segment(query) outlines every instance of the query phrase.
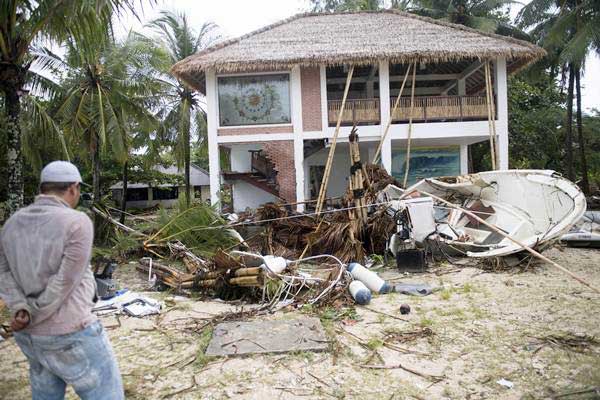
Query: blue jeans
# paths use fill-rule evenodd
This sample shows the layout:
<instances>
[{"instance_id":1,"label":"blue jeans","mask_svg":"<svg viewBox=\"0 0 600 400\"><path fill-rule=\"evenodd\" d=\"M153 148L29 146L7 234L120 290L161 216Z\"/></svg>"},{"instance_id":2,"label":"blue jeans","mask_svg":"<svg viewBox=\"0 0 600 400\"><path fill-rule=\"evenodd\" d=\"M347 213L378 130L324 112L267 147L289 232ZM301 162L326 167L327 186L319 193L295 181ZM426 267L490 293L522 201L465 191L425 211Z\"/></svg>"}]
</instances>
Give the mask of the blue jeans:
<instances>
[{"instance_id":1,"label":"blue jeans","mask_svg":"<svg viewBox=\"0 0 600 400\"><path fill-rule=\"evenodd\" d=\"M81 331L65 335L49 336L40 336L19 332L15 332L14 336L17 343L29 361L30 369L30 381L33 400L47 400L64 399L67 384L72 385L75 391L81 399L94 400L115 400L124 399L124 395L121 377L111 346L100 322L96 321Z\"/></svg>"}]
</instances>

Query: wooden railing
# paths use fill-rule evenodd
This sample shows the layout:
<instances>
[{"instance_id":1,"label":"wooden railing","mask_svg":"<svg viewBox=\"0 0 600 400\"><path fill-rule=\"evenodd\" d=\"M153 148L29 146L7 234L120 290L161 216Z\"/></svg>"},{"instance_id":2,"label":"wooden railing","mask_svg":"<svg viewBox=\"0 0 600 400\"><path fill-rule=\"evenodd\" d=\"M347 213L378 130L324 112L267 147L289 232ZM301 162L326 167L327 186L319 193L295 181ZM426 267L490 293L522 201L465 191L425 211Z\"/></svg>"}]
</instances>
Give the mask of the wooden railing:
<instances>
[{"instance_id":1,"label":"wooden railing","mask_svg":"<svg viewBox=\"0 0 600 400\"><path fill-rule=\"evenodd\" d=\"M449 120L453 121L474 120L487 120L488 112L485 96L421 96L414 99L413 122L423 122ZM347 101L342 116L342 125L359 124L380 124L380 105L378 99L356 99ZM402 97L396 111L392 117L394 123L408 122L410 111L410 97ZM341 106L341 100L330 100L328 104L328 120L330 126L335 126ZM396 99L391 98L391 109Z\"/></svg>"},{"instance_id":2,"label":"wooden railing","mask_svg":"<svg viewBox=\"0 0 600 400\"><path fill-rule=\"evenodd\" d=\"M346 125L355 123L358 124L378 124L380 120L380 112L379 99L358 99L354 100L347 100L344 109L342 116L342 123ZM341 106L342 100L332 100L328 102L328 119L330 126L335 126Z\"/></svg>"},{"instance_id":3,"label":"wooden railing","mask_svg":"<svg viewBox=\"0 0 600 400\"><path fill-rule=\"evenodd\" d=\"M488 115L488 110L485 96L424 96L422 97L415 97L412 116L414 122L422 122L446 120L478 120L487 119ZM409 120L410 112L410 97L404 97L400 99L398 107L392 117L393 122L403 122ZM391 98L392 106L396 98Z\"/></svg>"}]
</instances>

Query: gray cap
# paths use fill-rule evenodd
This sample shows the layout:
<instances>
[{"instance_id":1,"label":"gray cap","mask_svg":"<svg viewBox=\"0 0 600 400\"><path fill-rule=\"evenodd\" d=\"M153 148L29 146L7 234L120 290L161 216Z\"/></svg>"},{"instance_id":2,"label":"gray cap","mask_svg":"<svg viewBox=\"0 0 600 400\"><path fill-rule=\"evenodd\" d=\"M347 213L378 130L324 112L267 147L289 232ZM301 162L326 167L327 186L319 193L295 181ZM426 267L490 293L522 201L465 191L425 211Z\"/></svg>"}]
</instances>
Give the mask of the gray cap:
<instances>
[{"instance_id":1,"label":"gray cap","mask_svg":"<svg viewBox=\"0 0 600 400\"><path fill-rule=\"evenodd\" d=\"M65 161L53 161L45 166L41 172L40 183L50 182L71 183L82 183L82 179L78 168L72 163Z\"/></svg>"}]
</instances>

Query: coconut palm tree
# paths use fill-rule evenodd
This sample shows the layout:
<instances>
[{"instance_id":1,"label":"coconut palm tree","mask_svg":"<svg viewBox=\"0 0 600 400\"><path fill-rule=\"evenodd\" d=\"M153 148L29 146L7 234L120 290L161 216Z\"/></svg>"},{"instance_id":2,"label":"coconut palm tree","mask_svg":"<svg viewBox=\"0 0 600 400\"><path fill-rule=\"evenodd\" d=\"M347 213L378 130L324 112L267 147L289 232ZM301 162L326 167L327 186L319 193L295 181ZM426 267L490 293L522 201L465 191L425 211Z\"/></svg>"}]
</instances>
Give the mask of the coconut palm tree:
<instances>
[{"instance_id":1,"label":"coconut palm tree","mask_svg":"<svg viewBox=\"0 0 600 400\"><path fill-rule=\"evenodd\" d=\"M150 110L157 105L157 95L162 87L154 75L155 67L164 62L165 55L140 36L131 32L123 43L115 44L110 36L101 26L97 26L93 34L86 38L66 40L66 55L62 57L47 51L39 54L39 61L47 68L52 68L62 76L55 117L59 122L70 145L74 148L82 149L89 157L92 168L92 181L94 201L101 200L100 180L102 167L101 162L101 155L110 152L110 158L124 165L128 159L132 141L132 132L150 132L157 129L158 125Z\"/></svg>"},{"instance_id":2,"label":"coconut palm tree","mask_svg":"<svg viewBox=\"0 0 600 400\"><path fill-rule=\"evenodd\" d=\"M115 11L134 10L134 0L1 0L0 5L0 91L4 94L6 118L6 130L8 138L7 154L8 172L8 194L7 207L9 216L23 204L23 187L22 168L23 158L21 150L22 133L21 126L22 98L27 92L27 86L31 81L30 67L35 59L32 49L35 44L44 41L59 43L69 37L84 37L90 34L94 26L110 27L112 13Z\"/></svg>"},{"instance_id":3,"label":"coconut palm tree","mask_svg":"<svg viewBox=\"0 0 600 400\"><path fill-rule=\"evenodd\" d=\"M581 115L581 90L580 79L584 69L587 56L592 52L600 53L600 2L593 0L533 0L522 9L517 18L521 27L531 28L539 44L546 48L549 52L551 63L563 70L563 76L568 74L566 136L566 152L567 172L568 178L575 181L575 175L573 161L573 113L572 109L575 92L577 97L577 107L576 118L582 175L582 180L581 184L584 192L589 193L589 184Z\"/></svg>"},{"instance_id":4,"label":"coconut palm tree","mask_svg":"<svg viewBox=\"0 0 600 400\"><path fill-rule=\"evenodd\" d=\"M186 201L189 205L191 197L190 172L191 156L190 148L192 131L204 145L207 145L204 126L201 122L205 121L204 102L199 94L172 77L167 71L177 62L211 45L218 37L215 32L217 26L212 23L204 23L197 32L189 25L186 15L162 10L161 16L153 21L148 25L158 33L158 38L168 55L169 61L163 71L162 81L166 88L164 95L164 101L158 114L162 121L161 138L172 141L174 145L174 155L179 168L183 167L185 172Z\"/></svg>"},{"instance_id":5,"label":"coconut palm tree","mask_svg":"<svg viewBox=\"0 0 600 400\"><path fill-rule=\"evenodd\" d=\"M510 6L519 2L512 0L413 0L410 10L418 14L431 17L437 19L442 19L457 24L464 25L476 29L492 33L515 37L524 40L531 40L527 34L510 23L510 18L508 14Z\"/></svg>"}]
</instances>

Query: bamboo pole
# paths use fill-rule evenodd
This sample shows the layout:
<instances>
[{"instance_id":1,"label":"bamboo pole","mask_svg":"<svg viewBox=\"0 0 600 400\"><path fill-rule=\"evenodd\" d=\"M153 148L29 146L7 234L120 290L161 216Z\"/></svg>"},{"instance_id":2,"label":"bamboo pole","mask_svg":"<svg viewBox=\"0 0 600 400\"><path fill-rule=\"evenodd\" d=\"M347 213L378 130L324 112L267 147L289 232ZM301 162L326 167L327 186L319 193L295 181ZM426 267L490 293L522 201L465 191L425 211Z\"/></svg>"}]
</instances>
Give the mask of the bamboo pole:
<instances>
[{"instance_id":1,"label":"bamboo pole","mask_svg":"<svg viewBox=\"0 0 600 400\"><path fill-rule=\"evenodd\" d=\"M335 130L331 145L330 150L325 168L324 174L319 193L316 209L317 216L321 213L324 199L326 195L328 183L334 156L342 118L350 85L354 70L354 66L350 66L348 73L341 106L339 112Z\"/></svg>"},{"instance_id":2,"label":"bamboo pole","mask_svg":"<svg viewBox=\"0 0 600 400\"><path fill-rule=\"evenodd\" d=\"M412 137L412 125L414 105L414 97L416 76L416 60L413 65L412 85L411 92L410 109L408 131L406 158L405 173L403 183L403 187L406 188L407 186L408 177L410 165L411 137Z\"/></svg>"},{"instance_id":3,"label":"bamboo pole","mask_svg":"<svg viewBox=\"0 0 600 400\"><path fill-rule=\"evenodd\" d=\"M380 141L373 160L373 164L377 164L383 144L387 136L390 127L392 123L393 117L395 113L400 102L404 87L411 69L411 64L409 64L408 68L404 77L400 90L396 99L392 110L385 128L384 132Z\"/></svg>"},{"instance_id":4,"label":"bamboo pole","mask_svg":"<svg viewBox=\"0 0 600 400\"><path fill-rule=\"evenodd\" d=\"M488 118L488 122L490 141L490 150L492 166L492 170L496 170L496 163L495 126L493 106L493 99L491 91L491 84L489 62L488 60L484 65L485 76L486 98L486 102Z\"/></svg>"},{"instance_id":5,"label":"bamboo pole","mask_svg":"<svg viewBox=\"0 0 600 400\"><path fill-rule=\"evenodd\" d=\"M600 294L600 290L588 283L582 278L531 248L520 241L511 237L496 226L487 222L474 213L439 197L421 190L415 190L423 195L428 196L438 201L443 203L452 208L463 212L507 239L523 248L534 256L548 263L594 291Z\"/></svg>"}]
</instances>

